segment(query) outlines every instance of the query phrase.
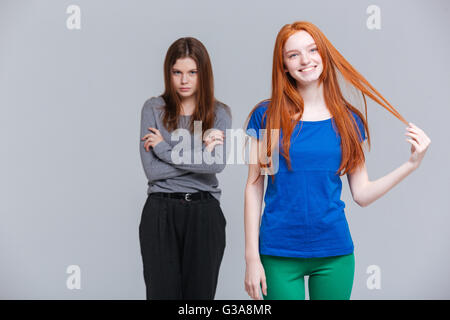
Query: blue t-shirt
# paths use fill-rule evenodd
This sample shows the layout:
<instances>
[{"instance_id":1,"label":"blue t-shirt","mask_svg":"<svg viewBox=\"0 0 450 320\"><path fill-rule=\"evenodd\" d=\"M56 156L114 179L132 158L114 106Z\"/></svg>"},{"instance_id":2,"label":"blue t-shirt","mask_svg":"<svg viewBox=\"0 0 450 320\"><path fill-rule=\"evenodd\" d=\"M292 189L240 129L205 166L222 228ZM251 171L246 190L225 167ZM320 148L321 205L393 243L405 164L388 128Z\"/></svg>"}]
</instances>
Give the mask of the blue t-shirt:
<instances>
[{"instance_id":1,"label":"blue t-shirt","mask_svg":"<svg viewBox=\"0 0 450 320\"><path fill-rule=\"evenodd\" d=\"M260 254L289 257L323 257L343 255L352 253L354 248L344 210L345 204L341 199L342 182L340 176L336 173L340 166L342 153L340 146L341 138L337 130L333 128L334 118L318 121L298 121L291 136L290 155L292 172L288 170L288 165L283 156L279 156L278 170L275 175L273 184L271 175L267 178L268 183L264 199L265 205L260 228L259 246ZM250 117L246 132L250 135L260 139L260 130L265 128L265 119L261 128L261 119L268 106L269 101L265 101L258 106ZM361 142L366 138L362 120L352 111L362 137Z\"/></svg>"}]
</instances>

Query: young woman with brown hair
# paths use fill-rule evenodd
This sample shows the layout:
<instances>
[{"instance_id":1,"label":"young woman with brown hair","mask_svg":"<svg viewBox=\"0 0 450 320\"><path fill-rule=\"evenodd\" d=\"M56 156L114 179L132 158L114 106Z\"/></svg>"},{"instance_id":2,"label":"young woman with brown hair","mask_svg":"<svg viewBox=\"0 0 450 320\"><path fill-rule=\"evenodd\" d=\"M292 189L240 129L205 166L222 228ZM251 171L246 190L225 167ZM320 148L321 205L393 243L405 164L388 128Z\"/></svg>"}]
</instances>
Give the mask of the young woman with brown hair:
<instances>
[{"instance_id":1,"label":"young woman with brown hair","mask_svg":"<svg viewBox=\"0 0 450 320\"><path fill-rule=\"evenodd\" d=\"M214 299L220 266L225 248L225 233L226 221L220 206L221 190L218 186L216 174L222 171L226 164L226 147L225 130L231 128L231 112L229 107L215 99L212 68L207 50L199 40L189 37L177 39L168 49L164 64L165 91L161 96L148 99L142 108L140 153L142 162L148 181L148 197L143 209L139 229L144 278L146 286L147 299ZM180 151L173 139L178 137L179 132L184 132L183 138L182 159L188 157L188 161L177 161L176 156ZM196 130L196 123L201 125L199 135ZM204 161L205 156L211 157L214 161Z\"/></svg>"},{"instance_id":2,"label":"young woman with brown hair","mask_svg":"<svg viewBox=\"0 0 450 320\"><path fill-rule=\"evenodd\" d=\"M431 141L423 131L415 125L407 122L363 76L349 64L316 26L308 22L296 22L284 26L278 34L274 48L271 99L263 101L254 107L248 118L247 132L251 137L251 150L247 184L245 190L245 252L246 264L245 289L252 298L260 299L260 286L265 299L305 299L304 276L309 275L309 294L311 299L350 299L354 274L354 248L344 211L345 203L340 200L342 184L340 177L346 173L354 202L364 207L381 197L419 166ZM411 145L411 155L408 161L387 175L375 181L369 181L363 149L363 143L367 137L370 149L370 138L366 117L345 98L339 86L337 71L351 85L362 93L367 114L366 95L382 106L407 125L407 140ZM266 205L260 222L264 188L264 177L261 170L270 175L264 200ZM277 149L282 156L278 161L274 157L278 156Z\"/></svg>"}]
</instances>

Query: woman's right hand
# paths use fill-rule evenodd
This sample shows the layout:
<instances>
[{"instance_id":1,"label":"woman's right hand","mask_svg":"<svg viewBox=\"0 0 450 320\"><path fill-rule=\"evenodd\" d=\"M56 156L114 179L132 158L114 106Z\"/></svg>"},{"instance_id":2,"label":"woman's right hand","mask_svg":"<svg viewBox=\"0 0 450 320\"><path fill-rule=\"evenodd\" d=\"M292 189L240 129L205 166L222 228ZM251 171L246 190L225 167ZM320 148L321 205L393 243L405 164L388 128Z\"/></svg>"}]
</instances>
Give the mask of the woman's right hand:
<instances>
[{"instance_id":1,"label":"woman's right hand","mask_svg":"<svg viewBox=\"0 0 450 320\"><path fill-rule=\"evenodd\" d=\"M211 130L208 135L207 134L203 140L205 144L205 148L209 153L213 150L215 146L219 144L223 144L224 134L225 133L221 130L217 129L211 129Z\"/></svg>"},{"instance_id":2,"label":"woman's right hand","mask_svg":"<svg viewBox=\"0 0 450 320\"><path fill-rule=\"evenodd\" d=\"M262 291L264 295L267 295L267 287L265 273L263 266L260 260L261 259L259 259L247 262L246 266L245 281L245 289L251 298L255 300L262 300L262 296L260 296L260 286L262 286Z\"/></svg>"}]
</instances>

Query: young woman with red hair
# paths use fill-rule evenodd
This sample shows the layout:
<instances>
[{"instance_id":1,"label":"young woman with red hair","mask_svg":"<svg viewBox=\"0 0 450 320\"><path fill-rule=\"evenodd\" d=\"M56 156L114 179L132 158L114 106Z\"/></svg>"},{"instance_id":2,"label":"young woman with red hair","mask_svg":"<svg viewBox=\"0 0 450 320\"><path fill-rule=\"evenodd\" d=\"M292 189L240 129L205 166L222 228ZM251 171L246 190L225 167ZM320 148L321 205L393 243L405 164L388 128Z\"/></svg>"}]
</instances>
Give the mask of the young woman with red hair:
<instances>
[{"instance_id":1,"label":"young woman with red hair","mask_svg":"<svg viewBox=\"0 0 450 320\"><path fill-rule=\"evenodd\" d=\"M245 190L245 253L246 263L245 290L254 299L260 299L260 287L265 299L305 299L304 276L309 275L309 299L349 299L353 285L354 271L354 248L344 211L345 203L340 200L342 185L340 177L346 173L353 200L363 208L385 194L419 166L431 141L423 131L412 123L408 123L392 106L334 47L320 30L311 23L302 21L286 25L278 33L274 49L271 98L256 105L248 116L247 133L251 136L250 159L247 184ZM366 119L367 113L366 95L382 106L407 125L407 140L411 145L411 155L408 161L387 175L375 181L369 181L363 148L366 137L370 149L370 136ZM345 98L338 83L337 72L349 83L360 91L364 100L366 117ZM264 185L263 173L270 175L264 200L265 206L260 225Z\"/></svg>"}]
</instances>

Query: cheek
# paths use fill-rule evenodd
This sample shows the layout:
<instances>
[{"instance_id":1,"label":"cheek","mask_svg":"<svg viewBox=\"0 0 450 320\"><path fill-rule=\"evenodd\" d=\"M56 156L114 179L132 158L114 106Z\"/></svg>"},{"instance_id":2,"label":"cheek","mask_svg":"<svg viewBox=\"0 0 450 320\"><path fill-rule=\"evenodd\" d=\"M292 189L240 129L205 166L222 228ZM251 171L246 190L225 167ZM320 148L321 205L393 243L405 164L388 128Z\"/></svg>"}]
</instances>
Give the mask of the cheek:
<instances>
[{"instance_id":1,"label":"cheek","mask_svg":"<svg viewBox=\"0 0 450 320\"><path fill-rule=\"evenodd\" d=\"M314 59L318 64L322 65L322 59L320 55L321 54L317 54L314 58Z\"/></svg>"},{"instance_id":2,"label":"cheek","mask_svg":"<svg viewBox=\"0 0 450 320\"><path fill-rule=\"evenodd\" d=\"M295 71L296 70L296 66L295 62L290 61L286 61L284 64L286 69L287 69L289 73L291 73Z\"/></svg>"},{"instance_id":3,"label":"cheek","mask_svg":"<svg viewBox=\"0 0 450 320\"><path fill-rule=\"evenodd\" d=\"M323 70L323 65L321 61L320 62L317 67L318 70L317 70L319 74L321 74Z\"/></svg>"},{"instance_id":4,"label":"cheek","mask_svg":"<svg viewBox=\"0 0 450 320\"><path fill-rule=\"evenodd\" d=\"M174 87L177 87L178 86L178 82L179 82L177 77L174 75L171 76L171 81Z\"/></svg>"},{"instance_id":5,"label":"cheek","mask_svg":"<svg viewBox=\"0 0 450 320\"><path fill-rule=\"evenodd\" d=\"M198 81L198 77L197 75L191 78L191 83L192 85L196 90Z\"/></svg>"}]
</instances>

